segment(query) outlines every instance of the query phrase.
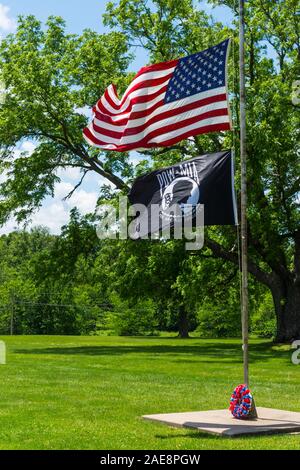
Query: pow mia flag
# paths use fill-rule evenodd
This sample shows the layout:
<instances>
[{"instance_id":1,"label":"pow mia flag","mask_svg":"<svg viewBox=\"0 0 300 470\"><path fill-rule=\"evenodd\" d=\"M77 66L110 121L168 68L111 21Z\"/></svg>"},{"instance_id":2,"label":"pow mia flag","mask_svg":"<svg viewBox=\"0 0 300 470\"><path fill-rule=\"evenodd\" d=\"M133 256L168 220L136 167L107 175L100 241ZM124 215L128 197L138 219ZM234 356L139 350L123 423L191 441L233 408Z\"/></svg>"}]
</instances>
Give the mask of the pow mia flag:
<instances>
[{"instance_id":1,"label":"pow mia flag","mask_svg":"<svg viewBox=\"0 0 300 470\"><path fill-rule=\"evenodd\" d=\"M197 224L197 211L201 207L204 212L204 225L237 225L237 216L234 186L234 165L231 150L210 154L206 154L144 175L136 179L128 195L130 203L135 206L135 227L136 235L132 238L141 238L160 231L167 225L175 227L189 217L195 227ZM154 220L154 215L158 213L152 210L154 206L159 210L159 220ZM175 215L173 209L176 205L177 210Z\"/></svg>"}]
</instances>

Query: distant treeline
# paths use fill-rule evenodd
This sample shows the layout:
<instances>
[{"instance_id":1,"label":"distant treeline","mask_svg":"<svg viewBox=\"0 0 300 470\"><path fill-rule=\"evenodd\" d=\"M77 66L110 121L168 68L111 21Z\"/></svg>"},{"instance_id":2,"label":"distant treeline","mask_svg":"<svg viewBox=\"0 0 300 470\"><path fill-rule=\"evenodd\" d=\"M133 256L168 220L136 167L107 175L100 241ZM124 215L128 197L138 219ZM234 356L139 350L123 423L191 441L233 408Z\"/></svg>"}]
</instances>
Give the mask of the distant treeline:
<instances>
[{"instance_id":1,"label":"distant treeline","mask_svg":"<svg viewBox=\"0 0 300 470\"><path fill-rule=\"evenodd\" d=\"M81 217L74 208L68 225L63 227L60 236L51 235L45 228L36 228L30 231L18 231L0 237L0 334L106 334L135 335L156 334L160 331L174 331L183 337L193 330L201 336L210 337L233 336L240 335L239 278L237 268L214 258L195 256L187 257L182 241L154 242L143 241L139 242L110 240L101 241L96 237L95 222L92 216ZM266 289L250 278L251 332L264 336L272 336L276 330L272 298Z\"/></svg>"}]
</instances>

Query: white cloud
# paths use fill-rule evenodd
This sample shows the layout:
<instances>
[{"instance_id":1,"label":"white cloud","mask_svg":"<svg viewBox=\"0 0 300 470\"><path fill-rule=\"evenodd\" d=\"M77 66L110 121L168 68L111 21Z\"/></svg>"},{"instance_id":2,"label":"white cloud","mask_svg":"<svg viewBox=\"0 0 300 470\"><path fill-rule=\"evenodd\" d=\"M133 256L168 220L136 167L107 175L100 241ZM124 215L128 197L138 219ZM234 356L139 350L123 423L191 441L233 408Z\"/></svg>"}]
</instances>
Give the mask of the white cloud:
<instances>
[{"instance_id":1,"label":"white cloud","mask_svg":"<svg viewBox=\"0 0 300 470\"><path fill-rule=\"evenodd\" d=\"M36 146L33 142L29 141L26 141L22 143L21 147L21 151L25 151L29 153L30 154L32 154L36 147Z\"/></svg>"},{"instance_id":2,"label":"white cloud","mask_svg":"<svg viewBox=\"0 0 300 470\"><path fill-rule=\"evenodd\" d=\"M0 184L4 182L6 178L7 174L7 171L2 171L4 172L0 173Z\"/></svg>"},{"instance_id":3,"label":"white cloud","mask_svg":"<svg viewBox=\"0 0 300 470\"><path fill-rule=\"evenodd\" d=\"M18 229L18 227L16 221L12 218L2 227L0 227L0 236L4 234L7 234Z\"/></svg>"},{"instance_id":4,"label":"white cloud","mask_svg":"<svg viewBox=\"0 0 300 470\"><path fill-rule=\"evenodd\" d=\"M51 204L43 206L32 218L32 222L30 225L31 227L39 225L48 227L51 233L55 234L59 234L61 227L67 223L69 219L69 211L64 205L61 201L54 200Z\"/></svg>"},{"instance_id":5,"label":"white cloud","mask_svg":"<svg viewBox=\"0 0 300 470\"><path fill-rule=\"evenodd\" d=\"M98 197L96 192L88 192L82 189L78 189L72 196L71 198L64 201L63 198L73 189L73 185L67 182L61 182L56 185L54 198L47 201L43 206L32 218L32 222L31 226L42 225L48 227L53 234L59 234L62 226L68 223L70 210L76 206L82 215L93 212L96 207L97 197Z\"/></svg>"},{"instance_id":6,"label":"white cloud","mask_svg":"<svg viewBox=\"0 0 300 470\"><path fill-rule=\"evenodd\" d=\"M90 192L80 188L74 193L70 199L64 200L63 199L74 187L74 185L66 181L62 181L55 186L55 194L54 198L47 198L40 210L31 217L31 222L28 227L41 226L48 227L52 234L59 234L62 226L68 223L69 219L70 210L76 206L82 215L94 212L97 203L98 193L95 191ZM12 218L2 227L0 227L0 235L9 233L18 229L22 229L22 225L18 227L16 221Z\"/></svg>"},{"instance_id":7,"label":"white cloud","mask_svg":"<svg viewBox=\"0 0 300 470\"><path fill-rule=\"evenodd\" d=\"M10 8L7 6L0 3L0 27L3 31L8 32L14 31L16 27L16 23L15 19L10 16Z\"/></svg>"},{"instance_id":8,"label":"white cloud","mask_svg":"<svg viewBox=\"0 0 300 470\"><path fill-rule=\"evenodd\" d=\"M83 186L90 188L99 190L99 189L103 184L111 186L114 189L115 185L105 178L93 171L91 171L87 173L85 177Z\"/></svg>"},{"instance_id":9,"label":"white cloud","mask_svg":"<svg viewBox=\"0 0 300 470\"><path fill-rule=\"evenodd\" d=\"M14 151L14 157L16 158L20 157L21 153L25 151L30 155L32 154L36 147L36 146L33 142L29 141L24 141L19 147L19 148ZM2 173L0 173L0 184L4 182L7 176L7 171L2 171Z\"/></svg>"},{"instance_id":10,"label":"white cloud","mask_svg":"<svg viewBox=\"0 0 300 470\"><path fill-rule=\"evenodd\" d=\"M56 173L59 178L63 180L68 180L76 182L80 180L81 176L80 168L72 167L68 168L59 168Z\"/></svg>"},{"instance_id":11,"label":"white cloud","mask_svg":"<svg viewBox=\"0 0 300 470\"><path fill-rule=\"evenodd\" d=\"M74 185L70 183L65 181L61 181L60 183L56 184L55 189L55 200L59 200L63 203L70 209L76 206L83 215L89 213L94 212L96 205L98 197L98 193L95 191L87 191L84 189L80 188L75 191L70 198L64 201L63 198L69 194L73 189Z\"/></svg>"},{"instance_id":12,"label":"white cloud","mask_svg":"<svg viewBox=\"0 0 300 470\"><path fill-rule=\"evenodd\" d=\"M95 192L88 192L82 189L78 189L72 196L71 198L66 201L70 209L76 206L83 215L93 212L95 210L98 197L98 194Z\"/></svg>"},{"instance_id":13,"label":"white cloud","mask_svg":"<svg viewBox=\"0 0 300 470\"><path fill-rule=\"evenodd\" d=\"M73 190L74 186L74 185L70 183L65 181L61 181L55 185L55 199L61 200L65 197Z\"/></svg>"},{"instance_id":14,"label":"white cloud","mask_svg":"<svg viewBox=\"0 0 300 470\"><path fill-rule=\"evenodd\" d=\"M20 157L22 152L27 152L28 156L29 156L32 154L36 147L36 143L35 145L32 141L23 141L22 144L17 147L14 151L14 156L15 158L19 158Z\"/></svg>"},{"instance_id":15,"label":"white cloud","mask_svg":"<svg viewBox=\"0 0 300 470\"><path fill-rule=\"evenodd\" d=\"M54 198L48 197L45 200L41 209L31 216L32 221L27 228L39 225L48 227L53 234L59 234L62 226L68 223L69 219L70 210L76 206L82 215L94 212L96 205L101 185L105 182L103 178L93 172L88 173L81 187L74 192L71 198L64 200L65 197L73 190L75 185L80 179L82 175L79 168L58 169L57 176L61 177L61 181L55 185ZM19 228L16 222L12 217L6 225L0 228L0 235L22 228L22 224ZM14 154L18 157L22 151L26 151L30 154L35 148L35 144L29 141L25 141ZM4 182L5 175L3 172L0 176L0 182Z\"/></svg>"},{"instance_id":16,"label":"white cloud","mask_svg":"<svg viewBox=\"0 0 300 470\"><path fill-rule=\"evenodd\" d=\"M90 119L92 118L93 113L91 108L87 106L86 106L79 108L75 108L75 112L79 114L81 114Z\"/></svg>"},{"instance_id":17,"label":"white cloud","mask_svg":"<svg viewBox=\"0 0 300 470\"><path fill-rule=\"evenodd\" d=\"M79 189L75 191L71 198L64 200L63 198L69 194L75 186L69 182L63 181L55 185L55 195L53 199L48 199L43 206L32 218L32 222L31 226L42 225L48 227L53 234L59 234L62 226L68 223L70 210L76 206L82 215L94 212L96 205L98 196L97 192L89 192L83 189Z\"/></svg>"},{"instance_id":18,"label":"white cloud","mask_svg":"<svg viewBox=\"0 0 300 470\"><path fill-rule=\"evenodd\" d=\"M135 165L139 164L142 160L145 160L145 156L140 153L136 152L137 151L132 151L130 154L130 163L134 164Z\"/></svg>"}]
</instances>

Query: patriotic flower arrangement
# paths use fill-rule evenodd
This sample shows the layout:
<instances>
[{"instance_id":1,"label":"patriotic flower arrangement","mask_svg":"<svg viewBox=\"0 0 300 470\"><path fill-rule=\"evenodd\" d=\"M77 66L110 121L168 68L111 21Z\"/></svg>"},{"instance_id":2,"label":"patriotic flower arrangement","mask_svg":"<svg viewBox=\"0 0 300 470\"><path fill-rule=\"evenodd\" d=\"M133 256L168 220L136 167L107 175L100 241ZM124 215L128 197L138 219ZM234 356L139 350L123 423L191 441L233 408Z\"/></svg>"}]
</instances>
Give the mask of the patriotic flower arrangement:
<instances>
[{"instance_id":1,"label":"patriotic flower arrangement","mask_svg":"<svg viewBox=\"0 0 300 470\"><path fill-rule=\"evenodd\" d=\"M247 418L252 408L253 398L251 393L247 386L242 384L236 387L231 396L229 409L234 417L238 419L242 419Z\"/></svg>"}]
</instances>

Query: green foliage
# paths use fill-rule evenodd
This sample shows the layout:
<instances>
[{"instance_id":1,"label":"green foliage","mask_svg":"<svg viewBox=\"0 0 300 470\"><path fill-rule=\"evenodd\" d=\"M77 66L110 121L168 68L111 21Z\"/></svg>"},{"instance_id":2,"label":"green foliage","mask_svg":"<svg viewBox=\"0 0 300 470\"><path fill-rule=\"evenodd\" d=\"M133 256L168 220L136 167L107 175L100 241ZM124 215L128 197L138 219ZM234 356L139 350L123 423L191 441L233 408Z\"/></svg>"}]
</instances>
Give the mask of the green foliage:
<instances>
[{"instance_id":1,"label":"green foliage","mask_svg":"<svg viewBox=\"0 0 300 470\"><path fill-rule=\"evenodd\" d=\"M291 100L292 84L299 76L299 28L297 17L298 2L294 0L273 2L263 2L255 0L246 4L246 59L248 178L248 216L249 270L256 280L271 289L278 319L282 318L278 326L277 339L289 340L300 335L300 289L299 285L300 265L297 261L300 253L299 211L300 129L299 111ZM237 157L239 148L237 133L239 129L238 108L239 91L238 84L238 37L237 22L235 18L232 29L215 23L190 1L177 2L166 0L149 1L122 0L108 5L105 22L113 28L118 27L127 35L129 41L142 45L149 52L151 61L166 60L199 50L229 36L232 38L233 53L229 68L230 74L229 87L232 103L235 131L233 138L231 134L199 136L172 148L146 153L152 156L155 166L177 161L187 155L215 151L234 145ZM211 290L211 283L223 277L223 282L231 277L229 265L220 266L223 261L238 264L236 233L230 227L217 227L206 231L206 249L199 253L201 264L194 260L196 270L202 279L201 290L207 293ZM172 282L182 297L189 297L192 303L196 296L185 295L189 285L197 282L199 276L190 279L184 268ZM216 1L211 3L227 5L237 15L237 1ZM267 46L272 49L274 59L268 54ZM237 170L237 184L240 176ZM211 258L224 260L218 262ZM211 257L205 262L204 257Z\"/></svg>"},{"instance_id":2,"label":"green foliage","mask_svg":"<svg viewBox=\"0 0 300 470\"><path fill-rule=\"evenodd\" d=\"M226 307L220 308L221 306L217 304L204 303L198 310L198 319L199 323L196 331L200 337L207 338L241 337L241 320L240 322L241 314L240 310L237 305L235 308Z\"/></svg>"},{"instance_id":3,"label":"green foliage","mask_svg":"<svg viewBox=\"0 0 300 470\"><path fill-rule=\"evenodd\" d=\"M0 171L6 171L6 179L0 186L1 201L0 206L0 219L3 223L12 213L18 221L26 219L42 202L46 195L53 195L54 185L58 182L57 169L71 167L80 168L83 177L88 171L95 171L104 177L111 175L113 182L118 182L118 178L113 176L111 172L116 171L126 178L131 172L126 158L115 157L113 160L104 158L102 162L93 150L89 153L82 137L82 129L87 123L87 118L81 111L86 107L91 108L111 81L122 87L127 84L125 72L130 59L125 36L121 33L115 32L103 35L87 30L80 36L65 33L65 22L60 17L49 17L44 31L40 22L34 16L20 17L17 32L0 41L0 67L1 79L5 87L5 98L0 105ZM37 147L30 156L25 151L18 157L15 152L17 145L25 139L31 139Z\"/></svg>"},{"instance_id":4,"label":"green foliage","mask_svg":"<svg viewBox=\"0 0 300 470\"><path fill-rule=\"evenodd\" d=\"M129 39L130 43L143 48L149 52L151 62L159 62L173 59L179 56L193 53L210 46L213 42L218 41L217 37L225 33L220 23L215 25L210 17L202 11L195 8L193 0L183 0L179 2L175 0L155 0L151 2L147 0L121 0L118 2L108 2L106 14L104 14L104 24L108 25L112 28L120 28Z\"/></svg>"},{"instance_id":5,"label":"green foliage","mask_svg":"<svg viewBox=\"0 0 300 470\"><path fill-rule=\"evenodd\" d=\"M238 54L237 21L230 27L215 22L191 0L121 0L108 3L104 21L112 30L103 35L87 30L79 36L66 33L64 21L60 18L50 17L44 29L34 16L20 18L17 31L0 42L0 76L5 88L4 100L1 92L0 117L0 171L6 176L0 187L0 223L5 222L13 214L18 221L27 219L41 204L45 196L53 193L59 168L79 167L83 178L90 170L114 184L113 189L102 188L99 200L115 201L119 190L126 191L136 174L176 162L187 157L234 146L238 157ZM232 306L228 317L235 315L239 289L237 273L239 257L235 227L215 227L206 229L205 248L193 256L185 251L181 241L139 242L123 241L100 243L89 226L90 219L81 220L74 211L70 225L63 229L62 237L41 236L43 243L36 252L23 246L25 240L33 241L38 235L14 235L4 240L3 254L7 249L7 244L17 245L26 255L22 262L11 253L3 255L3 299L9 303L11 290L29 301L33 298L42 304L51 302L73 306L44 312L36 322L28 322L26 331L53 332L95 331L97 325L106 322L101 306L114 293L131 305L150 300L155 303L159 326L179 327L185 321L193 329L197 324L197 311L207 304L209 312L224 311L224 303ZM247 1L246 24L246 60L248 167L248 233L251 310L265 292L257 283L271 290L278 320L277 339L287 341L300 335L300 277L299 146L299 111L291 100L292 84L299 76L299 27L296 14L297 0L269 2ZM229 90L232 101L235 133L214 133L187 140L173 147L142 152L145 158L135 169L126 155L89 149L82 139L82 129L88 121L82 109L95 103L108 84L114 82L122 94L133 75L127 72L134 47L141 46L148 52L150 62L166 60L199 51L228 37L232 37L232 54L229 66ZM32 154L16 152L16 147L29 138L36 146ZM236 16L237 2L229 0L211 2L227 5ZM18 306L17 316L25 329L24 313ZM225 322L220 319L222 331L229 331ZM5 306L3 318L9 319L9 311ZM272 48L274 58L267 53L267 46ZM237 185L240 178L237 158Z\"/></svg>"},{"instance_id":6,"label":"green foliage","mask_svg":"<svg viewBox=\"0 0 300 470\"><path fill-rule=\"evenodd\" d=\"M274 338L276 334L276 318L274 310L274 306L271 295L268 291L263 298L261 302L253 316L251 320L251 331L260 337L265 338Z\"/></svg>"},{"instance_id":7,"label":"green foliage","mask_svg":"<svg viewBox=\"0 0 300 470\"><path fill-rule=\"evenodd\" d=\"M103 246L97 258L96 265L100 264L101 273L109 279L109 288L117 293L124 300L130 303L130 309L134 305L139 305L150 299L156 305L156 316L158 323L158 328L178 331L180 327L180 309L183 308L190 324L190 328L194 329L195 309L185 301L177 285L178 275L184 271L183 261L186 255L183 240L163 241L145 241L135 242L131 240L124 241L108 240ZM150 322L148 330L153 329Z\"/></svg>"},{"instance_id":8,"label":"green foliage","mask_svg":"<svg viewBox=\"0 0 300 470\"><path fill-rule=\"evenodd\" d=\"M84 334L95 332L101 303L105 301L100 282L95 283L93 277L90 272L97 253L98 241L90 216L80 218L77 211L73 209L69 225L62 228L62 233L60 237L51 236L45 229L39 228L35 229L30 232L16 232L0 238L0 264L1 268L0 285L0 328L3 333L8 333L11 326L11 318L13 314L13 333L18 334Z\"/></svg>"},{"instance_id":9,"label":"green foliage","mask_svg":"<svg viewBox=\"0 0 300 470\"><path fill-rule=\"evenodd\" d=\"M158 324L155 313L155 307L151 300L140 301L134 305L133 304L129 305L128 302L121 301L114 296L113 307L113 313L111 314L113 331L120 336L134 336L155 335L157 330Z\"/></svg>"}]
</instances>

